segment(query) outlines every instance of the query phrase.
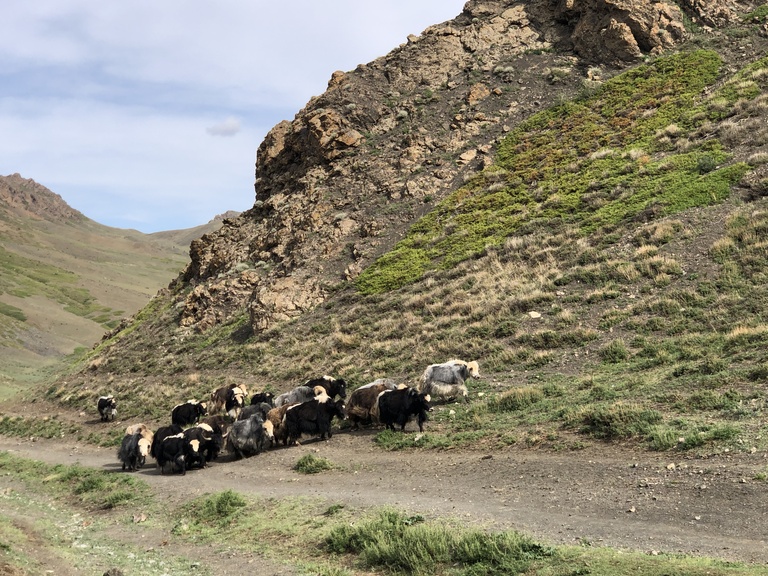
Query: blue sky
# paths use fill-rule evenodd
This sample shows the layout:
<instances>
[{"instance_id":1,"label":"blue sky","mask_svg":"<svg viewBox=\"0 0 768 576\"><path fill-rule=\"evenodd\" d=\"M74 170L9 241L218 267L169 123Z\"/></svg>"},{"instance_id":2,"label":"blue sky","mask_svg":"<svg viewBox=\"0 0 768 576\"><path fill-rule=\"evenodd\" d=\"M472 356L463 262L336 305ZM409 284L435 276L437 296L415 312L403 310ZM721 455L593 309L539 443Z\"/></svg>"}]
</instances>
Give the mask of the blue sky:
<instances>
[{"instance_id":1,"label":"blue sky","mask_svg":"<svg viewBox=\"0 0 768 576\"><path fill-rule=\"evenodd\" d=\"M221 2L186 0L111 2L100 0L38 0L8 3L0 20L0 175L19 173L44 185L87 216L105 225L148 232L186 228L201 224L228 210L245 210L253 205L255 152L268 131L279 121L292 119L311 97L323 93L334 70L351 70L384 54L429 26L459 15L465 0L324 0L281 0L225 0Z\"/></svg>"}]
</instances>

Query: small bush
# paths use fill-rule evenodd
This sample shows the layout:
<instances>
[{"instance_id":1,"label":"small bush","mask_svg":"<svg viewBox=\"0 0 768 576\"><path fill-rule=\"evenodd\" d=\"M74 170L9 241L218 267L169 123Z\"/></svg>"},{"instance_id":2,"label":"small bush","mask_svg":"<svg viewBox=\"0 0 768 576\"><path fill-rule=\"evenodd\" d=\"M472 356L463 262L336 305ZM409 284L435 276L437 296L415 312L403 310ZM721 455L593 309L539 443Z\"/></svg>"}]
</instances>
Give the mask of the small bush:
<instances>
[{"instance_id":1,"label":"small bush","mask_svg":"<svg viewBox=\"0 0 768 576\"><path fill-rule=\"evenodd\" d=\"M617 403L612 405L587 406L566 415L566 424L580 426L581 433L588 433L600 439L612 440L646 436L652 431L652 427L661 422L662 416L658 411L630 404Z\"/></svg>"},{"instance_id":2,"label":"small bush","mask_svg":"<svg viewBox=\"0 0 768 576\"><path fill-rule=\"evenodd\" d=\"M626 361L629 357L629 353L623 340L618 339L611 342L599 351L599 354L602 360L607 363L618 363Z\"/></svg>"},{"instance_id":3,"label":"small bush","mask_svg":"<svg viewBox=\"0 0 768 576\"><path fill-rule=\"evenodd\" d=\"M299 459L294 467L295 470L304 474L313 474L332 469L333 466L327 459L310 454L306 454Z\"/></svg>"},{"instance_id":4,"label":"small bush","mask_svg":"<svg viewBox=\"0 0 768 576\"><path fill-rule=\"evenodd\" d=\"M659 426L653 428L649 433L649 446L652 450L659 451L665 451L673 449L677 446L679 437L673 429L667 427Z\"/></svg>"},{"instance_id":5,"label":"small bush","mask_svg":"<svg viewBox=\"0 0 768 576\"><path fill-rule=\"evenodd\" d=\"M544 393L539 389L527 387L515 388L507 391L489 401L489 410L496 412L506 412L524 409L538 402L544 398Z\"/></svg>"},{"instance_id":6,"label":"small bush","mask_svg":"<svg viewBox=\"0 0 768 576\"><path fill-rule=\"evenodd\" d=\"M247 506L247 502L242 496L231 490L227 490L218 494L208 497L196 502L191 505L191 515L193 520L199 523L223 527L230 524L241 510Z\"/></svg>"},{"instance_id":7,"label":"small bush","mask_svg":"<svg viewBox=\"0 0 768 576\"><path fill-rule=\"evenodd\" d=\"M458 569L460 574L472 574L494 576L522 574L527 572L534 561L554 555L554 551L544 547L515 532L507 532L491 534L478 530L456 528L440 523L427 523L422 516L408 516L392 510L384 510L374 519L352 525L345 525L334 528L326 539L326 545L330 552L339 554L352 553L358 555L359 563L364 569L385 570L394 574L441 574Z\"/></svg>"}]
</instances>

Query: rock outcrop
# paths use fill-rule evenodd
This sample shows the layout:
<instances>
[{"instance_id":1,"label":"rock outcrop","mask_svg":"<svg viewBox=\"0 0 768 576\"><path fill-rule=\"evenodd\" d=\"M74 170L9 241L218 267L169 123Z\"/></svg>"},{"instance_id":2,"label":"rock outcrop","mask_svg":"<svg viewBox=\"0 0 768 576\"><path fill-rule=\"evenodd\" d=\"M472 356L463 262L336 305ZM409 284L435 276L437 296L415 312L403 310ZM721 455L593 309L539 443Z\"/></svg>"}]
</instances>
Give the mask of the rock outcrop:
<instances>
[{"instance_id":1,"label":"rock outcrop","mask_svg":"<svg viewBox=\"0 0 768 576\"><path fill-rule=\"evenodd\" d=\"M347 72L334 72L325 93L312 99L292 120L278 123L257 150L254 207L192 244L190 266L175 283L178 289L182 326L204 330L248 307L253 330L260 331L320 304L335 284L353 279L387 247L392 245L415 219L463 183L463 177L489 164L494 143L517 122L561 96L575 93L585 81L608 74L643 57L672 47L686 37L682 11L675 3L634 0L538 0L523 2L472 0L458 17L413 36L386 56ZM732 7L724 0L687 0L682 3L690 19L714 26L733 17Z\"/></svg>"}]
</instances>

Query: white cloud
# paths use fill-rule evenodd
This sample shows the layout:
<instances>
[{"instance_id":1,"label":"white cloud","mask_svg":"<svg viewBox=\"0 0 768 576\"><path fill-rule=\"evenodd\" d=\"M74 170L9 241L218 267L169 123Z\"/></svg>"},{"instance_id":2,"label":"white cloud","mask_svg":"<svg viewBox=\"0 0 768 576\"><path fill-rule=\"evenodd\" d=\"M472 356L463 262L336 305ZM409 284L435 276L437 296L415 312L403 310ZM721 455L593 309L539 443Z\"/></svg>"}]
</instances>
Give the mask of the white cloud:
<instances>
[{"instance_id":1,"label":"white cloud","mask_svg":"<svg viewBox=\"0 0 768 576\"><path fill-rule=\"evenodd\" d=\"M282 119L291 119L310 98L323 92L333 71L350 69L383 55L428 26L459 14L465 0L382 0L373 4L354 0L327 0L321 3L308 0L231 0L221 3L181 0L116 3L93 0L36 0L5 5L0 28L0 174L18 172L51 188L77 209L105 224L151 231L198 225L229 209L242 210L252 206L255 151L268 130Z\"/></svg>"},{"instance_id":2,"label":"white cloud","mask_svg":"<svg viewBox=\"0 0 768 576\"><path fill-rule=\"evenodd\" d=\"M208 135L229 137L236 135L241 129L241 124L240 120L234 117L230 117L221 122L205 129Z\"/></svg>"}]
</instances>

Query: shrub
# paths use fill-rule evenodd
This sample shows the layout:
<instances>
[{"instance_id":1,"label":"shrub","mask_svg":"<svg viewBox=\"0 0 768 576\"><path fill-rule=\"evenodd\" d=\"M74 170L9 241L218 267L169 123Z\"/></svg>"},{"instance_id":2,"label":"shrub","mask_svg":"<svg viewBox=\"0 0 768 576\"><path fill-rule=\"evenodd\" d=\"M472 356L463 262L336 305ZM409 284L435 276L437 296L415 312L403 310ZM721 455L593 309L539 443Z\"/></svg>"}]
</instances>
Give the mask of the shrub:
<instances>
[{"instance_id":1,"label":"shrub","mask_svg":"<svg viewBox=\"0 0 768 576\"><path fill-rule=\"evenodd\" d=\"M566 415L566 425L579 426L582 433L588 433L598 438L607 440L632 438L645 436L651 432L653 425L660 423L663 418L658 411L631 404L616 403L612 405L587 406Z\"/></svg>"},{"instance_id":2,"label":"shrub","mask_svg":"<svg viewBox=\"0 0 768 576\"><path fill-rule=\"evenodd\" d=\"M247 506L247 502L241 495L231 490L226 491L216 494L195 502L190 506L190 510L193 521L204 524L222 527L230 524L235 518L241 510Z\"/></svg>"},{"instance_id":3,"label":"shrub","mask_svg":"<svg viewBox=\"0 0 768 576\"><path fill-rule=\"evenodd\" d=\"M453 528L447 524L426 522L422 516L408 516L392 510L385 510L370 521L335 527L326 539L326 545L330 552L340 554L352 553L358 556L360 565L365 569L384 570L396 574L440 574L459 569L458 573L494 576L522 574L527 572L534 561L553 556L555 552L536 543L527 537L514 532L490 533L474 529Z\"/></svg>"},{"instance_id":4,"label":"shrub","mask_svg":"<svg viewBox=\"0 0 768 576\"><path fill-rule=\"evenodd\" d=\"M294 467L295 470L304 474L313 474L332 469L333 466L327 459L310 454L306 454L299 459Z\"/></svg>"},{"instance_id":5,"label":"shrub","mask_svg":"<svg viewBox=\"0 0 768 576\"><path fill-rule=\"evenodd\" d=\"M527 387L521 388L514 388L505 392L489 401L489 410L496 412L503 412L519 410L528 407L544 398L544 393L539 389Z\"/></svg>"},{"instance_id":6,"label":"shrub","mask_svg":"<svg viewBox=\"0 0 768 576\"><path fill-rule=\"evenodd\" d=\"M625 361L629 358L629 353L623 340L619 339L612 341L600 350L599 354L602 360L607 363L619 363Z\"/></svg>"}]
</instances>

